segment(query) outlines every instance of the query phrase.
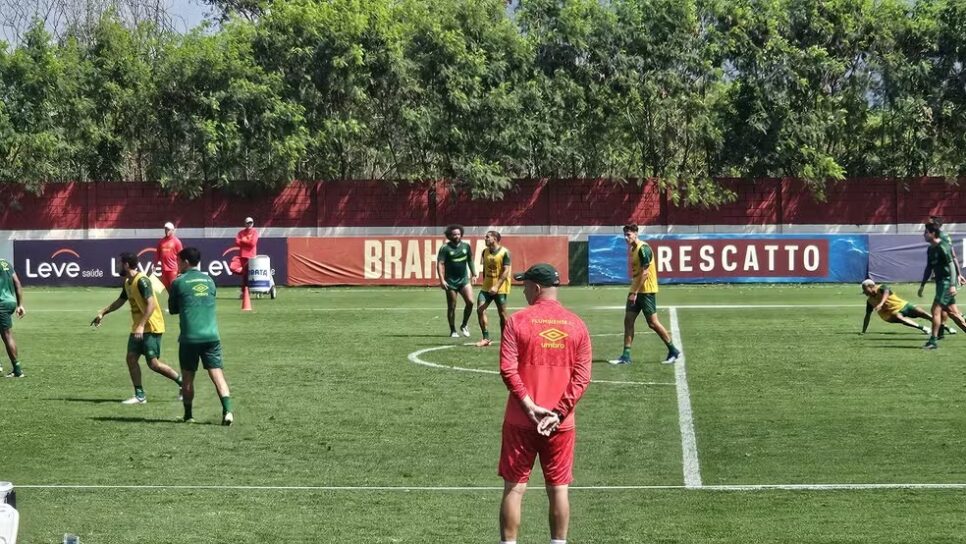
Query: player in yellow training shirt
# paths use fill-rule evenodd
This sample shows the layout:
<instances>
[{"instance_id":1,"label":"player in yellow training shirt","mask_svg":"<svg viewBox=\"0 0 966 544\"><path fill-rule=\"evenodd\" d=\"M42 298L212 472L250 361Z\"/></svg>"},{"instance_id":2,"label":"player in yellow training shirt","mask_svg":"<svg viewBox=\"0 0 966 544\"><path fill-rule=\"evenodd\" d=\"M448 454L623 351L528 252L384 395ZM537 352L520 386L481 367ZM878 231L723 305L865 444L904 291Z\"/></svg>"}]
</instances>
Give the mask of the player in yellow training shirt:
<instances>
[{"instance_id":1,"label":"player in yellow training shirt","mask_svg":"<svg viewBox=\"0 0 966 544\"><path fill-rule=\"evenodd\" d=\"M617 359L608 361L612 364L631 364L631 346L635 335L634 326L638 314L643 312L649 328L658 334L667 347L668 353L663 363L671 364L681 357L681 352L675 347L669 334L659 320L657 314L656 295L658 288L657 266L652 249L647 243L638 238L639 228L635 223L623 226L624 239L628 246L628 257L632 284L627 297L624 324L624 348L621 356Z\"/></svg>"},{"instance_id":2,"label":"player in yellow training shirt","mask_svg":"<svg viewBox=\"0 0 966 544\"><path fill-rule=\"evenodd\" d=\"M861 283L862 292L867 298L866 312L863 324L862 333L866 332L869 325L872 313L876 312L882 320L891 323L896 323L920 330L924 334L930 334L930 328L916 323L912 318L932 319L931 314L899 297L891 289L888 285L877 285L872 279L866 279Z\"/></svg>"},{"instance_id":3,"label":"player in yellow training shirt","mask_svg":"<svg viewBox=\"0 0 966 544\"><path fill-rule=\"evenodd\" d=\"M134 396L124 401L123 404L146 404L146 397L142 385L139 359L143 354L150 369L174 381L180 386L182 382L181 375L160 360L161 348L161 337L165 330L163 314L154 294L151 280L138 270L137 257L131 253L121 253L119 266L124 280L121 293L113 303L99 311L90 324L99 328L104 316L120 308L128 301L132 316L132 331L128 339L126 360L135 392Z\"/></svg>"},{"instance_id":4,"label":"player in yellow training shirt","mask_svg":"<svg viewBox=\"0 0 966 544\"><path fill-rule=\"evenodd\" d=\"M484 277L482 287L477 300L477 308L478 318L483 338L476 345L480 347L489 346L492 342L489 336L486 311L490 303L495 301L500 320L501 336L505 325L507 316L506 303L510 288L511 258L508 249L501 245L501 233L492 230L487 232L484 238L486 246L482 253L481 260Z\"/></svg>"}]
</instances>

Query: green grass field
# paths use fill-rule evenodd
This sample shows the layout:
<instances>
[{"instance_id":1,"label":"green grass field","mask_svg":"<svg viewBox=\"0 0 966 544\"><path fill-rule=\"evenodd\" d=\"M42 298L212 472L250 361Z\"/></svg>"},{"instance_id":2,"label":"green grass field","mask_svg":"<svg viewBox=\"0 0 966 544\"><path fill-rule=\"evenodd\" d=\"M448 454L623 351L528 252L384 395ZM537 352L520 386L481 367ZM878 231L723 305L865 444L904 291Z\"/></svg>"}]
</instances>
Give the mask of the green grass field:
<instances>
[{"instance_id":1,"label":"green grass field","mask_svg":"<svg viewBox=\"0 0 966 544\"><path fill-rule=\"evenodd\" d=\"M87 326L97 309L115 299L118 289L27 289L27 318L14 324L27 379L0 381L0 479L15 482L21 517L20 543L57 543L66 531L80 535L82 543L395 542L496 543L500 479L495 475L506 390L496 374L451 369L497 370L498 347L479 349L449 338L439 289L381 289L285 289L276 300L255 300L255 312L240 313L236 289L221 292L219 313L228 377L236 407L236 425L220 427L220 406L208 379L200 374L194 412L199 425L182 424L176 386L145 368L146 406L119 405L132 391L123 359L130 322L127 308L109 316L99 331ZM944 340L937 352L923 352L921 333L874 319L869 334L860 337L864 300L857 285L804 287L734 286L666 287L660 292L661 318L669 328L674 306L684 349L697 458L684 462L676 368L659 364L665 349L653 333L639 330L631 367L612 367L604 361L619 355L624 288L565 288L560 298L584 317L594 338L594 380L579 407L571 543L659 542L664 543L869 543L966 542L966 333ZM547 542L546 503L538 470L527 498L521 543ZM168 315L163 360L177 364L177 322ZM911 484L915 487L774 489L767 485ZM687 468L700 470L701 488L684 488ZM912 286L895 286L900 295L922 305ZM511 307L524 305L522 288L511 293ZM498 330L495 308L490 310L491 328ZM411 359L446 367L422 366Z\"/></svg>"}]
</instances>

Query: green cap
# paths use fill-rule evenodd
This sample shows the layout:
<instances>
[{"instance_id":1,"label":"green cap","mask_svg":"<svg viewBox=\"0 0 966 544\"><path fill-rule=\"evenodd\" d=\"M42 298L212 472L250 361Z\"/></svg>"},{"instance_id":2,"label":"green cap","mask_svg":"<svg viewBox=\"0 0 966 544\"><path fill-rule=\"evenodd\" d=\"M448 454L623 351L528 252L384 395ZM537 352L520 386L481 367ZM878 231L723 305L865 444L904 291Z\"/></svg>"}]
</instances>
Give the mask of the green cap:
<instances>
[{"instance_id":1,"label":"green cap","mask_svg":"<svg viewBox=\"0 0 966 544\"><path fill-rule=\"evenodd\" d=\"M532 281L543 286L557 286L560 282L559 273L552 265L544 263L540 263L532 266L523 273L514 274L514 279L518 281Z\"/></svg>"}]
</instances>

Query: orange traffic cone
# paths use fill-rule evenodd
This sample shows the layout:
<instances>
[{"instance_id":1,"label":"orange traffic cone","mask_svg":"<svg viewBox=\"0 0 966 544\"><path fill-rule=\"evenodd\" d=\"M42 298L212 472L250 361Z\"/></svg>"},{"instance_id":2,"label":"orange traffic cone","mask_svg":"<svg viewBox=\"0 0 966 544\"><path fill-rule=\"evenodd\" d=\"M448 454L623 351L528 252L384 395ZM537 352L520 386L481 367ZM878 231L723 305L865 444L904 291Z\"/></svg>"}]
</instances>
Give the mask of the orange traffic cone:
<instances>
[{"instance_id":1,"label":"orange traffic cone","mask_svg":"<svg viewBox=\"0 0 966 544\"><path fill-rule=\"evenodd\" d=\"M241 311L252 311L251 298L250 300L249 290L247 286L242 286L242 304Z\"/></svg>"}]
</instances>

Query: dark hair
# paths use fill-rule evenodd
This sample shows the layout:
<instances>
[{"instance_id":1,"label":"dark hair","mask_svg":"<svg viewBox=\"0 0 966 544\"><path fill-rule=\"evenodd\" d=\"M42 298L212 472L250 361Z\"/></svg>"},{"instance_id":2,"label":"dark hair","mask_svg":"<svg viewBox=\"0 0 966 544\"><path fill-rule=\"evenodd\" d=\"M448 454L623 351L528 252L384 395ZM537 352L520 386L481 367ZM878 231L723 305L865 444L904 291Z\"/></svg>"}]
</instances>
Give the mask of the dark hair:
<instances>
[{"instance_id":1,"label":"dark hair","mask_svg":"<svg viewBox=\"0 0 966 544\"><path fill-rule=\"evenodd\" d=\"M943 221L942 217L938 216L930 216L930 223L936 225L940 230L943 225Z\"/></svg>"},{"instance_id":2,"label":"dark hair","mask_svg":"<svg viewBox=\"0 0 966 544\"><path fill-rule=\"evenodd\" d=\"M132 253L128 252L122 252L119 257L119 258L122 263L127 264L130 269L136 269L138 265L138 260L136 255Z\"/></svg>"},{"instance_id":3,"label":"dark hair","mask_svg":"<svg viewBox=\"0 0 966 544\"><path fill-rule=\"evenodd\" d=\"M445 230L445 236L449 238L455 230L459 230L462 236L465 231L462 225L456 224L452 224L447 226Z\"/></svg>"},{"instance_id":4,"label":"dark hair","mask_svg":"<svg viewBox=\"0 0 966 544\"><path fill-rule=\"evenodd\" d=\"M925 223L925 231L937 237L940 235L941 230L939 226L934 223Z\"/></svg>"},{"instance_id":5,"label":"dark hair","mask_svg":"<svg viewBox=\"0 0 966 544\"><path fill-rule=\"evenodd\" d=\"M486 232L486 234L487 234L493 237L497 242L501 241L501 235L498 231L492 230Z\"/></svg>"},{"instance_id":6,"label":"dark hair","mask_svg":"<svg viewBox=\"0 0 966 544\"><path fill-rule=\"evenodd\" d=\"M200 263L201 255L200 251L194 247L184 247L178 254L178 258L182 260L187 261L190 266L196 266Z\"/></svg>"},{"instance_id":7,"label":"dark hair","mask_svg":"<svg viewBox=\"0 0 966 544\"><path fill-rule=\"evenodd\" d=\"M635 232L635 233L639 231L639 228L637 224L631 223L632 224L628 224L623 227L623 231L626 235L627 232Z\"/></svg>"}]
</instances>

